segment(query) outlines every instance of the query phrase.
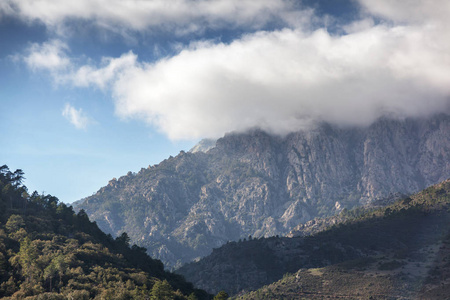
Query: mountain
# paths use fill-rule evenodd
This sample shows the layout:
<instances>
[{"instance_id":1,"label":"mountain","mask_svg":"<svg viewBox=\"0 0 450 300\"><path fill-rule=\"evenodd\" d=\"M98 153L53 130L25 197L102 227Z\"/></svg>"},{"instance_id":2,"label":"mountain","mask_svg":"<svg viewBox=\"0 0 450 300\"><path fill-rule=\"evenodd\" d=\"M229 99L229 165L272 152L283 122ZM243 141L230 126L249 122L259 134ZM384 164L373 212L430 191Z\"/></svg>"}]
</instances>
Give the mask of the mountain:
<instances>
[{"instance_id":1,"label":"mountain","mask_svg":"<svg viewBox=\"0 0 450 300\"><path fill-rule=\"evenodd\" d=\"M92 220L96 221L102 230L116 237L126 230L134 243L147 248L151 256L161 259L169 267L178 266L210 253L212 248L249 236L258 237L288 234L292 228L315 218L333 215L343 210L375 202L401 194L410 194L450 177L450 115L438 115L425 119L411 119L399 120L384 118L365 128L342 128L323 123L311 130L295 132L283 137L273 135L257 130L251 132L228 134L217 141L214 147L205 152L185 152L135 173L130 172L125 176L112 180L95 194L79 201L74 205L76 209L84 209Z\"/></svg>"},{"instance_id":2,"label":"mountain","mask_svg":"<svg viewBox=\"0 0 450 300\"><path fill-rule=\"evenodd\" d=\"M215 147L216 145L216 140L212 139L203 139L198 143L195 146L189 150L189 152L193 153L200 152L206 152Z\"/></svg>"},{"instance_id":3,"label":"mountain","mask_svg":"<svg viewBox=\"0 0 450 300\"><path fill-rule=\"evenodd\" d=\"M310 236L289 238L283 237L264 238L238 242L232 242L213 250L212 254L196 262L185 265L177 271L195 284L212 292L224 290L231 294L241 294L237 299L296 299L303 298L314 299L335 298L368 299L444 299L443 295L449 295L450 289L449 277L450 273L450 179L419 193L400 200L389 206L367 211L330 226L323 231Z\"/></svg>"},{"instance_id":4,"label":"mountain","mask_svg":"<svg viewBox=\"0 0 450 300\"><path fill-rule=\"evenodd\" d=\"M191 283L186 282L181 276L165 271L162 262L152 259L146 253L146 249L129 244L129 237L124 233L115 239L101 231L95 223L89 221L88 217L84 211L75 214L71 207L59 202L57 198L49 195L40 195L36 192L29 195L26 187L22 185L23 173L20 169L12 173L6 165L0 167L0 299L151 299L211 299L210 295L203 291L194 289Z\"/></svg>"}]
</instances>

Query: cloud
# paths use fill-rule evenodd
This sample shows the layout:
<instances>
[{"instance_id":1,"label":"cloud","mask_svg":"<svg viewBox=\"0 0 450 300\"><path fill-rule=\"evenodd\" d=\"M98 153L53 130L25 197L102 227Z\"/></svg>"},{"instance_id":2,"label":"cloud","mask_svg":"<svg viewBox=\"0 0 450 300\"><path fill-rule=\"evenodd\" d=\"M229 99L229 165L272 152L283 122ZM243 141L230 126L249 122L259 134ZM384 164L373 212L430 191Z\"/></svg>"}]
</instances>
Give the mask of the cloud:
<instances>
[{"instance_id":1,"label":"cloud","mask_svg":"<svg viewBox=\"0 0 450 300\"><path fill-rule=\"evenodd\" d=\"M65 68L66 68L71 64L70 60L64 52L68 50L68 46L63 42L59 40L52 40L42 44L32 44L28 50L28 54L25 56L23 58L28 67L34 70L47 70L53 72L60 71Z\"/></svg>"},{"instance_id":2,"label":"cloud","mask_svg":"<svg viewBox=\"0 0 450 300\"><path fill-rule=\"evenodd\" d=\"M423 115L446 109L449 103L450 89L450 62L448 58L450 47L447 41L431 43L427 41L436 28L394 27L380 25L342 36L332 36L323 29L310 33L290 29L274 32L262 32L247 36L230 44L200 44L173 57L153 64L137 65L125 71L112 86L117 112L122 117L140 118L156 126L173 139L219 136L228 131L240 131L255 127L281 134L307 127L318 121L325 121L343 125L366 125L383 115L402 117Z\"/></svg>"},{"instance_id":3,"label":"cloud","mask_svg":"<svg viewBox=\"0 0 450 300\"><path fill-rule=\"evenodd\" d=\"M373 1L360 0L366 12L365 18L343 27L344 35L329 34L326 29L310 30L301 26L273 31L260 31L248 34L228 44L211 41L194 42L175 55L153 62L140 62L132 51L117 58L106 58L98 65L72 66L54 75L75 86L96 87L110 91L114 100L117 115L123 118L137 118L151 124L173 139L185 139L205 137L217 137L229 131L242 131L256 127L275 133L282 134L312 126L318 122L324 121L344 126L367 125L382 116L402 117L421 116L444 111L448 112L450 101L450 40L446 38L450 22L437 5L426 8L426 1L416 1L419 8L424 8L424 13L400 1ZM411 10L411 17L396 11ZM381 21L374 21L374 17L383 17ZM443 2L442 10L446 10L448 5ZM198 4L210 5L202 0ZM65 57L62 50L60 56Z\"/></svg>"},{"instance_id":4,"label":"cloud","mask_svg":"<svg viewBox=\"0 0 450 300\"><path fill-rule=\"evenodd\" d=\"M154 28L176 31L180 34L200 31L205 28L223 28L247 26L259 28L273 21L293 22L297 23L302 14L295 9L292 0L217 0L213 1L207 0L149 0L145 1L139 0L83 0L71 1L37 0L5 0L0 9L5 14L11 15L29 22L38 21L44 23L48 28L59 29L72 21L91 22L101 27L113 30L118 27L139 31Z\"/></svg>"},{"instance_id":5,"label":"cloud","mask_svg":"<svg viewBox=\"0 0 450 300\"><path fill-rule=\"evenodd\" d=\"M79 109L74 108L73 106L68 103L67 102L62 112L62 116L63 116L73 125L78 129L86 129L88 125L92 123L91 119L83 112L81 108Z\"/></svg>"},{"instance_id":6,"label":"cloud","mask_svg":"<svg viewBox=\"0 0 450 300\"><path fill-rule=\"evenodd\" d=\"M14 13L14 11L11 6L11 3L5 1L1 1L3 2L0 2L0 20L5 15L13 15Z\"/></svg>"},{"instance_id":7,"label":"cloud","mask_svg":"<svg viewBox=\"0 0 450 300\"><path fill-rule=\"evenodd\" d=\"M396 22L417 22L415 23L442 21L447 20L450 13L450 2L446 0L435 0L431 1L421 0L412 0L408 1L402 0L379 0L375 1L371 0L357 0L365 9L369 14L381 17Z\"/></svg>"},{"instance_id":8,"label":"cloud","mask_svg":"<svg viewBox=\"0 0 450 300\"><path fill-rule=\"evenodd\" d=\"M88 65L82 66L72 73L60 76L62 80L69 81L74 85L80 87L86 87L91 86L98 87L103 90L105 90L109 83L115 80L118 75L124 71L136 65L137 61L137 56L131 51L124 54L118 58L104 57L99 67Z\"/></svg>"},{"instance_id":9,"label":"cloud","mask_svg":"<svg viewBox=\"0 0 450 300\"><path fill-rule=\"evenodd\" d=\"M27 50L25 55L17 54L9 57L13 61L19 61L23 60L30 69L34 71L40 70L49 71L52 75L55 82L60 85L65 84L70 84L77 87L95 87L105 91L109 84L116 79L117 75L127 69L137 64L137 57L131 50L117 58L107 57L103 57L98 66L92 64L76 65L77 59L71 59L67 54L69 47L63 41L55 39L41 44L33 43Z\"/></svg>"}]
</instances>

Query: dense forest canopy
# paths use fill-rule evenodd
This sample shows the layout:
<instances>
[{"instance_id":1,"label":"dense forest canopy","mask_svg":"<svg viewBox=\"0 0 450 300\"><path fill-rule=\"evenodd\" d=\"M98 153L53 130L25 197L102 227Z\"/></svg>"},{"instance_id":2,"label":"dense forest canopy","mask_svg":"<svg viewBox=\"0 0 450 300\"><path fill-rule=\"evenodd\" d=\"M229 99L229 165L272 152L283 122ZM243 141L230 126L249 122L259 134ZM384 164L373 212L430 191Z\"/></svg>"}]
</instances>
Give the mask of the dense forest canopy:
<instances>
[{"instance_id":1,"label":"dense forest canopy","mask_svg":"<svg viewBox=\"0 0 450 300\"><path fill-rule=\"evenodd\" d=\"M4 164L0 169L0 297L8 299L130 299L207 299L212 297L203 291L195 289L179 275L165 271L162 263L149 257L144 248L129 244L130 240L127 234L123 233L115 239L101 231L94 222L90 222L86 213L82 210L75 215L72 207L60 202L56 197L35 192L30 194L23 184L24 172L20 169L13 172Z\"/></svg>"}]
</instances>

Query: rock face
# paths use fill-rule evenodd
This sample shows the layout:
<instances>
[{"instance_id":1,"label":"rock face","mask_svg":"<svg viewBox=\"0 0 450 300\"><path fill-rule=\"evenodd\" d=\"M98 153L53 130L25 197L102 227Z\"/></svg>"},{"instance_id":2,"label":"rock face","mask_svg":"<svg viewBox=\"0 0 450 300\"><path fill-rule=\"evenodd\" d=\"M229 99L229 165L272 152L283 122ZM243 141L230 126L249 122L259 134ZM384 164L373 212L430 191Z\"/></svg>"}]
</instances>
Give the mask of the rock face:
<instances>
[{"instance_id":1,"label":"rock face","mask_svg":"<svg viewBox=\"0 0 450 300\"><path fill-rule=\"evenodd\" d=\"M258 130L243 134L229 134L217 141L216 146L205 152L183 152L156 165L111 181L95 194L76 203L75 208L86 210L91 219L96 221L101 229L115 236L125 230L134 242L147 248L151 255L160 259L166 264L173 267L210 253L213 247L217 247L229 241L249 236L257 237L287 234L293 227L317 217L330 216L343 209L366 204L395 195L412 193L450 177L450 116L440 115L429 119L411 119L401 120L381 119L367 128L338 128L324 123L313 130L292 133L284 137L273 136Z\"/></svg>"}]
</instances>

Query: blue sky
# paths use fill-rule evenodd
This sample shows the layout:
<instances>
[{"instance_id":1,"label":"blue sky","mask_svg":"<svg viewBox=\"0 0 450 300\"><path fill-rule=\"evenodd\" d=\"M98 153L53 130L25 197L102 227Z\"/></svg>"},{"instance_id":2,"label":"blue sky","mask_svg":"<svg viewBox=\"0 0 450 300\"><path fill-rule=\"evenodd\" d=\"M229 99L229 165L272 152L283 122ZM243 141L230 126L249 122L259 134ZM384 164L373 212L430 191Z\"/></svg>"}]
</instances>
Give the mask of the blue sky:
<instances>
[{"instance_id":1,"label":"blue sky","mask_svg":"<svg viewBox=\"0 0 450 300\"><path fill-rule=\"evenodd\" d=\"M6 164L12 169L23 168L29 189L52 194L69 203L95 192L112 178L158 163L169 156L189 149L202 138L217 138L230 131L243 131L256 127L278 134L309 128L318 122L328 122L343 126L364 126L385 115L397 118L425 116L438 112L448 112L450 89L450 41L448 37L450 8L448 1L390 1L350 0L346 1L240 0L176 0L172 1L152 0L88 0L68 1L46 0L2 0L0 4L0 140L0 164Z\"/></svg>"}]
</instances>

